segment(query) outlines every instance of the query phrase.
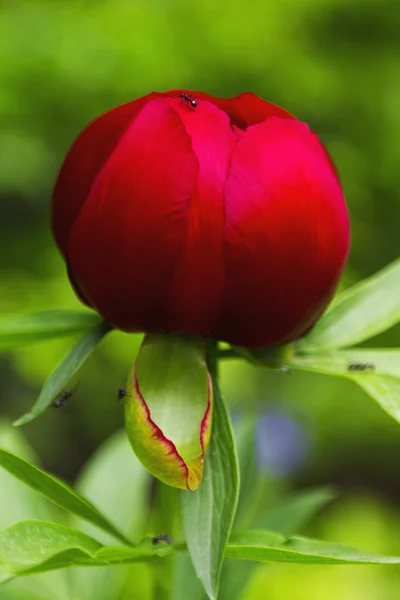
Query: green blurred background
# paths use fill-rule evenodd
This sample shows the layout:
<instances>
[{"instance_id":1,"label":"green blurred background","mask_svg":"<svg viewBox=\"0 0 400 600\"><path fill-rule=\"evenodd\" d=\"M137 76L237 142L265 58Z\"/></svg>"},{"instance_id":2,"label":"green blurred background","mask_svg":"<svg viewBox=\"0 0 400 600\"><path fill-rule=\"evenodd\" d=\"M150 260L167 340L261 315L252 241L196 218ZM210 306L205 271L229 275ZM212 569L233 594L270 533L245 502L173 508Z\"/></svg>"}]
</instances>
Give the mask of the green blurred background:
<instances>
[{"instance_id":1,"label":"green blurred background","mask_svg":"<svg viewBox=\"0 0 400 600\"><path fill-rule=\"evenodd\" d=\"M371 274L399 256L400 189L400 3L396 0L256 0L252 2L201 0L146 0L38 1L0 0L0 206L0 313L27 312L51 308L79 308L49 232L49 204L52 187L61 161L74 138L89 121L109 108L155 90L174 88L198 89L223 97L249 90L288 109L315 129L330 151L341 175L352 223L352 247L343 287ZM261 435L262 467L271 476L271 498L282 490L334 483L341 489L340 499L304 532L378 552L400 553L400 481L398 477L400 453L400 428L371 399L349 382L313 375L271 373L230 361L222 369L223 389L235 415L255 414L284 427L282 436ZM123 385L141 339L114 332L82 369L76 392L65 410L50 410L23 431L46 467L71 482L101 441L123 425L122 408L115 401L115 388ZM248 600L268 598L371 600L400 599L400 575L394 568L278 566L271 568L258 567L245 595ZM71 339L45 343L0 357L0 401L2 414L9 423L33 403L43 382L72 343ZM375 346L400 346L400 327L372 341Z\"/></svg>"}]
</instances>

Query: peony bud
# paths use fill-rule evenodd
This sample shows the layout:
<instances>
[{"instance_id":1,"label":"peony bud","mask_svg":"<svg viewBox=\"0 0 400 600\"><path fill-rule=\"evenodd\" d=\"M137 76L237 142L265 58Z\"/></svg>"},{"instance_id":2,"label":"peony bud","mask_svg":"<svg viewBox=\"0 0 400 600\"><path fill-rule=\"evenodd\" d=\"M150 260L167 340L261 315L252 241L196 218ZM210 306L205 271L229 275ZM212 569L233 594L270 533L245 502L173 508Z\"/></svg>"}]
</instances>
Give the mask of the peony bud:
<instances>
[{"instance_id":1,"label":"peony bud","mask_svg":"<svg viewBox=\"0 0 400 600\"><path fill-rule=\"evenodd\" d=\"M102 315L106 321L122 331L152 333L166 331L210 337L248 348L262 348L290 343L306 335L321 316L331 300L344 267L349 247L349 221L338 175L324 147L312 131L285 110L248 93L224 100L202 93L174 90L163 93L154 93L111 110L93 121L77 138L63 164L54 190L52 223L55 239L66 261L69 277L78 296Z\"/></svg>"}]
</instances>

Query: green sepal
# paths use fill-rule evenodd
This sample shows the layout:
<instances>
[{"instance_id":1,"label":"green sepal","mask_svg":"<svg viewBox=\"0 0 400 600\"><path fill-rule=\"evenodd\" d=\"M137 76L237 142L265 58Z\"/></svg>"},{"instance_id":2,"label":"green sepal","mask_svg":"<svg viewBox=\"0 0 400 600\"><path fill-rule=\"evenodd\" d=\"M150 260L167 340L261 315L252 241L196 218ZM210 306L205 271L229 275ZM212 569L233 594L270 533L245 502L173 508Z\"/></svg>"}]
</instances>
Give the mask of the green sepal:
<instances>
[{"instance_id":1,"label":"green sepal","mask_svg":"<svg viewBox=\"0 0 400 600\"><path fill-rule=\"evenodd\" d=\"M292 360L294 353L294 344L287 344L287 345L267 347L263 348L248 348L237 346L233 346L233 349L240 355L250 362L254 364L272 369L278 369L284 371L288 371L288 365Z\"/></svg>"},{"instance_id":2,"label":"green sepal","mask_svg":"<svg viewBox=\"0 0 400 600\"><path fill-rule=\"evenodd\" d=\"M197 336L164 334L147 334L143 341L127 386L125 405L125 421L127 433L134 451L145 467L156 477L165 483L175 487L192 490L198 487L203 477L204 459L210 436L212 415L212 387L207 365L207 341Z\"/></svg>"}]
</instances>

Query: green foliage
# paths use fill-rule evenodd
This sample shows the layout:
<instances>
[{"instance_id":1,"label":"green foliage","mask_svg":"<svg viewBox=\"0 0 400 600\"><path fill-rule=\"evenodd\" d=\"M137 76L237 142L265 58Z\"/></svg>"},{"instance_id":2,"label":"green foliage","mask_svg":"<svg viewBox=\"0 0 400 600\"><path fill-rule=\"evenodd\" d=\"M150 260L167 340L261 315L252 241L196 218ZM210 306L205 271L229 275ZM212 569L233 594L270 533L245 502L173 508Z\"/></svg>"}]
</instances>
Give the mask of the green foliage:
<instances>
[{"instance_id":1,"label":"green foliage","mask_svg":"<svg viewBox=\"0 0 400 600\"><path fill-rule=\"evenodd\" d=\"M234 423L234 431L239 461L240 482L239 497L235 520L235 527L243 529L249 527L260 499L257 490L260 485L258 478L257 467L256 463L254 438L255 434L255 416L250 414L241 414Z\"/></svg>"},{"instance_id":2,"label":"green foliage","mask_svg":"<svg viewBox=\"0 0 400 600\"><path fill-rule=\"evenodd\" d=\"M30 410L13 424L17 426L27 424L33 420L52 404L55 398L65 387L95 348L105 334L109 332L111 328L106 322L102 321L87 333L74 346L69 352L62 362L54 371L46 382L37 400Z\"/></svg>"},{"instance_id":3,"label":"green foliage","mask_svg":"<svg viewBox=\"0 0 400 600\"><path fill-rule=\"evenodd\" d=\"M1 578L3 582L15 576L60 568L74 564L81 564L89 561L102 546L93 539L80 532L64 526L38 521L22 521L0 532L0 559L2 567Z\"/></svg>"},{"instance_id":4,"label":"green foliage","mask_svg":"<svg viewBox=\"0 0 400 600\"><path fill-rule=\"evenodd\" d=\"M366 391L371 397L375 399L384 410L397 421L400 422L400 350L392 349L360 349L356 348L329 354L315 354L296 356L293 360L292 367L298 369L342 377L352 380ZM373 368L362 371L349 371L348 367L350 363L372 364Z\"/></svg>"},{"instance_id":5,"label":"green foliage","mask_svg":"<svg viewBox=\"0 0 400 600\"><path fill-rule=\"evenodd\" d=\"M103 546L93 538L74 529L56 524L40 521L22 521L0 532L0 581L4 582L14 577L74 566L100 566L117 565L146 560L151 558L164 556L172 552L172 548L162 544L155 546L150 542L134 547L123 547Z\"/></svg>"},{"instance_id":6,"label":"green foliage","mask_svg":"<svg viewBox=\"0 0 400 600\"><path fill-rule=\"evenodd\" d=\"M384 331L400 321L399 299L400 295L400 261L398 260L370 278L357 284L339 295L331 307L308 336L299 342L290 364L295 368L348 378L364 389L395 420L400 421L400 349L363 348L349 348L333 352L332 349L344 347L361 342ZM351 364L366 365L364 370L352 369Z\"/></svg>"},{"instance_id":7,"label":"green foliage","mask_svg":"<svg viewBox=\"0 0 400 600\"><path fill-rule=\"evenodd\" d=\"M79 478L76 486L81 492L81 498L87 504L94 501L102 513L102 518L124 530L127 536L142 539L147 512L147 498L149 483L149 477L132 452L125 435L117 434L105 443L88 463ZM94 595L99 599L108 600L119 597L128 579L138 573L143 578L143 565L132 565L107 567L100 569L89 569L81 568L72 570L67 579L65 571L55 571L41 575L31 576L16 580L1 589L0 598L7 600L53 600L57 598L69 600L73 597L88 598ZM0 487L1 527L7 527L14 522L27 516L34 518L35 514L45 521L58 521L62 515L53 511L53 506L41 496L10 475L7 471L0 469ZM28 458L31 453L19 430L2 425L0 429L0 437L10 450L18 451ZM67 524L105 544L113 544L114 537L88 522L77 518L70 512L72 518L67 520ZM4 572L11 576L9 569L5 567ZM139 590L144 587L136 585Z\"/></svg>"},{"instance_id":8,"label":"green foliage","mask_svg":"<svg viewBox=\"0 0 400 600\"><path fill-rule=\"evenodd\" d=\"M93 503L107 520L135 542L139 542L144 536L148 511L147 503L149 495L150 477L134 455L127 439L123 432L119 432L106 441L89 461L77 480L76 488L88 501ZM120 596L129 576L137 574L138 567L118 566L120 567L104 567L100 569L74 569L71 573L72 588L84 598L94 597L98 600L109 600ZM103 532L86 520L71 518L70 525L106 544L114 544L113 536Z\"/></svg>"},{"instance_id":9,"label":"green foliage","mask_svg":"<svg viewBox=\"0 0 400 600\"><path fill-rule=\"evenodd\" d=\"M308 336L298 344L299 350L308 352L315 351L327 351L350 346L359 343L376 335L400 322L400 258L373 276L362 281L339 295Z\"/></svg>"},{"instance_id":10,"label":"green foliage","mask_svg":"<svg viewBox=\"0 0 400 600\"><path fill-rule=\"evenodd\" d=\"M121 533L89 502L82 497L75 491L62 481L38 468L28 462L21 459L9 452L0 448L0 466L32 488L38 491L49 500L59 506L73 513L103 529L123 542L129 544L127 538Z\"/></svg>"},{"instance_id":11,"label":"green foliage","mask_svg":"<svg viewBox=\"0 0 400 600\"><path fill-rule=\"evenodd\" d=\"M333 500L337 495L333 489L325 487L306 490L293 494L285 499L277 505L265 511L262 520L262 524L265 529L278 532L285 536L291 536L302 530L315 514L319 512L325 505Z\"/></svg>"},{"instance_id":12,"label":"green foliage","mask_svg":"<svg viewBox=\"0 0 400 600\"><path fill-rule=\"evenodd\" d=\"M269 530L273 540L279 538L273 538L272 531L278 532L280 539L287 538L301 531L308 523L335 495L332 489L326 488L319 488L307 490L290 495L279 503L268 508L264 508L266 485L262 486L263 494L256 494L256 502L252 497L252 509L250 513L252 517L249 522L249 526ZM253 562L238 562L228 558L225 562L222 574L220 590L220 600L233 600L241 598L244 590L254 573L256 566ZM247 517L250 511L246 510ZM256 516L259 511L260 517Z\"/></svg>"},{"instance_id":13,"label":"green foliage","mask_svg":"<svg viewBox=\"0 0 400 600\"><path fill-rule=\"evenodd\" d=\"M118 565L164 557L173 552L173 547L163 543L156 545L146 541L139 545L127 547L103 546L96 540L72 528L41 521L22 521L0 532L0 581L5 582L14 577L74 566L101 566ZM226 556L238 559L262 562L284 562L312 564L400 564L400 557L387 557L359 551L342 545L296 537L288 539L272 531L249 531L233 533L225 549Z\"/></svg>"},{"instance_id":14,"label":"green foliage","mask_svg":"<svg viewBox=\"0 0 400 600\"><path fill-rule=\"evenodd\" d=\"M254 531L233 534L226 549L226 556L247 560L266 562L286 562L310 564L400 564L400 557L386 557L360 551L337 544L317 541L299 537L294 537L287 540L285 537L273 532L252 530Z\"/></svg>"},{"instance_id":15,"label":"green foliage","mask_svg":"<svg viewBox=\"0 0 400 600\"><path fill-rule=\"evenodd\" d=\"M340 349L363 341L400 322L400 261L396 261L372 277L355 285L339 295L327 312L308 335L293 346L252 350L247 349L244 356L251 362L274 368L284 367L326 374L349 379L355 382L377 401L384 410L396 420L400 422L400 349L361 348L355 347L344 350Z\"/></svg>"},{"instance_id":16,"label":"green foliage","mask_svg":"<svg viewBox=\"0 0 400 600\"><path fill-rule=\"evenodd\" d=\"M0 350L8 350L50 339L67 336L86 331L101 320L99 316L93 313L87 313L75 311L61 310L53 310L29 315L4 315L0 317Z\"/></svg>"},{"instance_id":17,"label":"green foliage","mask_svg":"<svg viewBox=\"0 0 400 600\"><path fill-rule=\"evenodd\" d=\"M115 537L115 529L124 531L128 538L138 542L143 536L143 525L145 521L147 512L147 500L150 484L150 477L148 473L142 466L133 453L124 432L118 432L106 441L90 459L78 477L75 487L85 502L93 503L98 509L108 522L115 523L112 527L101 527L102 532L97 531L98 524L82 515L80 519L75 519L71 522L88 534L108 543ZM117 538L124 543L132 543L125 538L121 538L118 533Z\"/></svg>"},{"instance_id":18,"label":"green foliage","mask_svg":"<svg viewBox=\"0 0 400 600\"><path fill-rule=\"evenodd\" d=\"M192 561L197 575L201 581L210 599L217 598L219 580L224 554L225 547L233 525L237 506L239 490L239 470L234 437L228 410L223 401L216 376L216 362L214 366L210 365L210 373L213 379L213 390L214 400L212 433L206 461L203 481L200 487L194 493L181 493L182 507L182 513L187 543Z\"/></svg>"},{"instance_id":19,"label":"green foliage","mask_svg":"<svg viewBox=\"0 0 400 600\"><path fill-rule=\"evenodd\" d=\"M155 559L165 558L176 550L183 551L186 545L178 543L173 546L162 542L155 545L149 537L136 545L114 546L103 545L96 539L74 528L43 521L20 521L0 532L0 574L3 582L22 575L26 576L72 566L87 567L99 566L116 568L138 562L152 563ZM264 530L254 530L246 532L238 532L231 534L224 551L226 557L248 561L317 564L400 564L400 558L383 556L371 553L358 551L343 545L312 540L300 537L288 537L281 533ZM128 447L126 440L116 439L106 446L81 479L81 485L93 494L105 490L110 476L114 476L116 486L124 490L125 482L114 469L127 469L126 461L122 460ZM265 520L271 523L285 523L285 517L290 513L293 528L301 526L332 494L327 490L314 490L288 500L265 515ZM69 493L76 494L64 484L54 480L49 486L49 475L8 452L1 455L9 460L2 460L2 466L26 483L40 491L44 495L54 501L54 486L59 485ZM111 497L118 498L120 491L111 489L102 501L110 513L116 507ZM222 412L215 423L230 425L222 404L218 404ZM57 501L66 509L76 513L76 503ZM204 555L198 559L200 568L210 564L210 558ZM202 535L197 526L190 522L190 535ZM86 520L100 526L99 520L90 513ZM131 503L124 499L122 505L127 516ZM112 591L122 588L119 580L116 587L110 588L108 599L113 598ZM218 497L214 496L214 505L221 510L222 504L218 505ZM133 481L137 486L140 471L134 475ZM76 495L86 506L90 506L89 501ZM107 515L101 515L101 521L107 522ZM210 504L204 507L213 515ZM221 453L221 448L215 447L216 454ZM224 471L224 465L220 463L219 470ZM84 576L90 580L90 571ZM215 462L211 463L216 471ZM242 589L237 581L238 590ZM226 458L226 449L222 453ZM78 585L77 590L83 589Z\"/></svg>"},{"instance_id":20,"label":"green foliage","mask_svg":"<svg viewBox=\"0 0 400 600\"><path fill-rule=\"evenodd\" d=\"M230 534L234 523L258 522L259 501L265 489L264 481L256 478L254 453L250 442L254 432L254 421L250 417L237 426L243 484L241 503L236 518L239 490L239 465L229 413L222 399L217 379L217 357L232 356L232 352L219 353L216 346L211 354L209 367L213 382L214 405L213 428L202 485L194 493L181 493L182 513L186 542L196 574L211 600L217 599L224 557L263 562L295 562L311 564L398 563L400 559L360 552L340 545L291 536L332 497L332 491L326 489L306 491L262 512L262 525L266 529ZM291 351L279 351L274 359L273 348L266 353L266 364L279 366L283 356L291 368L322 373L350 379L357 383L376 399L389 414L400 420L400 349L339 348L364 339L399 321L398 307L388 293L398 275L398 263L340 295L316 329ZM166 544L151 544L151 540L135 546L94 505L58 479L5 450L0 450L0 465L9 472L53 502L116 537L128 546L120 548L102 545L95 539L75 529L38 521L25 521L2 531L3 557L2 579L74 565L88 566L121 565L170 554L173 548ZM29 416L17 423L26 422L42 412L76 372L110 328L104 321L94 327L76 344L46 383ZM249 565L237 567L228 562L223 572L221 587L221 597L238 597L253 569ZM42 314L37 319L32 315L29 322L35 323L35 339L44 339L55 321L55 335L72 329L70 314L63 329L53 313L49 313L49 326ZM181 561L179 584L173 590L175 598L181 597L188 580L182 574L189 566ZM126 573L121 577L111 578L107 594L121 589ZM161 594L169 597L170 585L163 581L165 570L158 570ZM263 364L263 351L248 352L248 359ZM371 308L382 295L390 300L380 302L378 311L371 314ZM101 495L105 480L101 476L95 489ZM16 554L6 559L7 549L16 546ZM100 578L99 593L107 587L105 580ZM365 365L358 368L351 368L352 364ZM203 594L199 588L197 594L200 600Z\"/></svg>"}]
</instances>

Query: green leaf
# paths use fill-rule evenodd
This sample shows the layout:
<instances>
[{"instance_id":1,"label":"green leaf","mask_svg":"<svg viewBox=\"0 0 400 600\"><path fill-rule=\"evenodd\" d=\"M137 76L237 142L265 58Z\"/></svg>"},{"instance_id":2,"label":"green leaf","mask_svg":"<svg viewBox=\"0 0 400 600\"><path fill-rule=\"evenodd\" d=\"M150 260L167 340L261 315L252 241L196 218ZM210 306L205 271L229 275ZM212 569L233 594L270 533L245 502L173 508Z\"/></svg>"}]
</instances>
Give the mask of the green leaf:
<instances>
[{"instance_id":1,"label":"green leaf","mask_svg":"<svg viewBox=\"0 0 400 600\"><path fill-rule=\"evenodd\" d=\"M160 543L154 546L149 540L137 546L129 547L110 546L104 547L98 552L96 553L95 560L100 565L111 565L128 564L146 559L159 557L163 558L169 555L173 552L173 548L169 545ZM93 566L98 566L93 560Z\"/></svg>"},{"instance_id":2,"label":"green leaf","mask_svg":"<svg viewBox=\"0 0 400 600\"><path fill-rule=\"evenodd\" d=\"M0 530L10 526L19 520L31 518L52 521L57 518L58 508L51 504L34 490L28 488L19 480L5 470L0 468ZM68 593L66 572L61 571L53 572L15 580L7 585L7 595L3 598L4 590L0 595L2 600L55 600L70 600L70 594ZM32 450L19 429L13 428L10 423L0 420L0 438L1 442L9 452L15 453L30 461L34 462L36 458Z\"/></svg>"},{"instance_id":3,"label":"green leaf","mask_svg":"<svg viewBox=\"0 0 400 600\"><path fill-rule=\"evenodd\" d=\"M81 494L89 501L95 503L102 514L120 530L133 537L135 541L140 541L144 535L143 527L148 514L148 497L150 489L151 479L149 474L144 468L134 454L124 431L119 431L106 440L89 460L80 474L74 487ZM103 544L112 543L107 533L101 534L93 529L90 523L77 520L72 524L86 533L97 537Z\"/></svg>"},{"instance_id":4,"label":"green leaf","mask_svg":"<svg viewBox=\"0 0 400 600\"><path fill-rule=\"evenodd\" d=\"M240 488L239 499L235 523L235 527L242 529L251 526L251 520L254 515L254 490L258 480L255 455L255 425L256 417L252 414L242 414L234 423L234 431L238 453L240 473Z\"/></svg>"},{"instance_id":5,"label":"green leaf","mask_svg":"<svg viewBox=\"0 0 400 600\"><path fill-rule=\"evenodd\" d=\"M285 540L284 536L271 532L259 530L259 531L239 532L232 535L226 550L226 556L239 559L266 562L340 565L341 564L400 564L400 557L390 557L372 554L335 543L318 541L300 537L295 537Z\"/></svg>"},{"instance_id":6,"label":"green leaf","mask_svg":"<svg viewBox=\"0 0 400 600\"><path fill-rule=\"evenodd\" d=\"M197 575L201 581L210 599L217 599L218 587L225 547L231 531L236 511L238 499L239 481L238 461L232 428L228 411L221 396L217 380L210 365L213 381L214 407L212 433L209 449L205 459L205 472L202 484L195 492L181 492L183 520L188 549Z\"/></svg>"},{"instance_id":7,"label":"green leaf","mask_svg":"<svg viewBox=\"0 0 400 600\"><path fill-rule=\"evenodd\" d=\"M100 317L93 313L68 310L50 310L34 314L4 315L0 317L0 350L8 350L21 347L38 342L49 339L71 335L82 332L90 328L100 321Z\"/></svg>"},{"instance_id":8,"label":"green leaf","mask_svg":"<svg viewBox=\"0 0 400 600\"><path fill-rule=\"evenodd\" d=\"M333 353L297 355L292 359L291 368L343 377L351 380L364 389L391 417L400 423L400 350L351 349ZM349 371L348 367L351 362L358 363L371 363L376 368L363 371Z\"/></svg>"},{"instance_id":9,"label":"green leaf","mask_svg":"<svg viewBox=\"0 0 400 600\"><path fill-rule=\"evenodd\" d=\"M131 563L169 555L173 550L168 544L153 545L149 540L135 547L102 546L98 541L74 529L56 524L40 521L22 521L5 530L0 531L0 582L6 581L16 576L43 572L73 566L103 566L127 564Z\"/></svg>"},{"instance_id":10,"label":"green leaf","mask_svg":"<svg viewBox=\"0 0 400 600\"><path fill-rule=\"evenodd\" d=\"M49 503L32 489L27 489L25 485L4 469L0 469L0 529L7 527L22 519L33 518L47 520L51 520L56 517L57 509ZM10 423L0 420L0 439L2 444L7 452L17 453L22 456L27 460L34 462L37 460L32 450L22 434L21 430L13 428Z\"/></svg>"},{"instance_id":11,"label":"green leaf","mask_svg":"<svg viewBox=\"0 0 400 600\"><path fill-rule=\"evenodd\" d=\"M400 379L382 375L376 374L368 378L362 379L361 377L353 378L358 384L361 387L373 398L374 398L387 413L397 421L400 422Z\"/></svg>"},{"instance_id":12,"label":"green leaf","mask_svg":"<svg viewBox=\"0 0 400 600\"><path fill-rule=\"evenodd\" d=\"M326 374L330 374L357 380L365 380L370 379L371 375L382 374L400 378L400 349L386 349L350 348L350 349L333 352L298 354L293 357L291 367ZM353 371L348 368L351 363L373 364L374 368L363 371Z\"/></svg>"},{"instance_id":13,"label":"green leaf","mask_svg":"<svg viewBox=\"0 0 400 600\"><path fill-rule=\"evenodd\" d=\"M154 545L148 540L135 547L111 546L103 546L96 540L76 530L63 526L41 521L24 521L0 532L0 581L6 581L16 576L43 572L70 566L106 566L126 564L165 557L173 552L173 548L167 544ZM317 564L400 564L400 557L390 557L373 554L330 542L322 542L301 537L294 537L287 540L281 534L265 531L247 531L233 534L226 548L226 557L262 562Z\"/></svg>"},{"instance_id":14,"label":"green leaf","mask_svg":"<svg viewBox=\"0 0 400 600\"><path fill-rule=\"evenodd\" d=\"M45 383L37 400L30 411L14 422L14 426L19 426L29 423L48 408L55 398L65 387L73 376L79 369L98 344L105 334L109 332L112 327L103 320L82 337L72 348L63 360L53 372Z\"/></svg>"},{"instance_id":15,"label":"green leaf","mask_svg":"<svg viewBox=\"0 0 400 600\"><path fill-rule=\"evenodd\" d=\"M190 600L203 600L207 598L203 587L194 570L190 557L187 553L177 553L174 557L173 584L171 594L171 600L188 600L188 590L190 590Z\"/></svg>"},{"instance_id":16,"label":"green leaf","mask_svg":"<svg viewBox=\"0 0 400 600\"><path fill-rule=\"evenodd\" d=\"M286 498L282 498L276 506L265 510L257 522L260 527L273 531L280 532L279 540L282 536L290 536L296 534L324 505L335 497L334 489L326 487L300 491ZM252 576L256 565L251 562L238 562L229 557L224 564L221 580L219 600L234 600L241 597L243 592ZM262 502L262 496L260 496L257 506Z\"/></svg>"},{"instance_id":17,"label":"green leaf","mask_svg":"<svg viewBox=\"0 0 400 600\"><path fill-rule=\"evenodd\" d=\"M273 531L280 532L279 540L281 535L288 536L296 534L312 518L314 514L335 496L332 488L318 488L298 492L280 500L277 506L265 510L257 522L260 527ZM220 600L234 600L241 597L257 565L251 562L239 562L229 557L224 564L221 580L220 595ZM258 494L257 508L262 501L263 496ZM263 493L265 497L265 489L263 485Z\"/></svg>"},{"instance_id":18,"label":"green leaf","mask_svg":"<svg viewBox=\"0 0 400 600\"><path fill-rule=\"evenodd\" d=\"M125 432L118 432L101 445L99 449L86 465L76 484L76 489L90 501L94 502L105 517L127 535L138 541L142 539L148 513L148 502L150 483L150 476L133 453ZM96 600L108 600L119 597L127 579L130 566L121 566L117 568L106 567L101 569L73 569L70 580L73 598L96 598ZM113 543L107 533L101 532L89 523L74 517L70 525L97 539L104 544Z\"/></svg>"},{"instance_id":19,"label":"green leaf","mask_svg":"<svg viewBox=\"0 0 400 600\"><path fill-rule=\"evenodd\" d=\"M179 512L180 504L179 489L164 484L160 481L156 481L155 498L153 505L154 512L150 527L156 534L163 532L175 539L178 531L180 516ZM153 566L152 578L155 591L154 594L157 600L171 600L173 577L174 557L170 556L157 564Z\"/></svg>"},{"instance_id":20,"label":"green leaf","mask_svg":"<svg viewBox=\"0 0 400 600\"><path fill-rule=\"evenodd\" d=\"M328 503L335 498L337 494L333 488L323 487L298 492L293 494L287 498L283 498L278 505L265 511L262 520L262 524L263 528L289 536L296 534L309 522L316 513Z\"/></svg>"},{"instance_id":21,"label":"green leaf","mask_svg":"<svg viewBox=\"0 0 400 600\"><path fill-rule=\"evenodd\" d=\"M50 523L38 521L24 521L14 525L7 529L0 531L0 581L5 581L17 575L43 571L59 568L73 564L81 564L93 557L97 550L101 549L101 544L88 536L70 528Z\"/></svg>"},{"instance_id":22,"label":"green leaf","mask_svg":"<svg viewBox=\"0 0 400 600\"><path fill-rule=\"evenodd\" d=\"M400 258L373 276L358 283L338 296L328 310L308 336L298 344L299 348L306 351L323 348L332 350L339 348L357 344L386 330L400 321Z\"/></svg>"},{"instance_id":23,"label":"green leaf","mask_svg":"<svg viewBox=\"0 0 400 600\"><path fill-rule=\"evenodd\" d=\"M103 529L123 542L129 544L130 542L86 499L81 496L65 483L53 476L24 460L5 450L0 448L0 466L30 487L38 491L49 500L65 510L77 515Z\"/></svg>"}]
</instances>

